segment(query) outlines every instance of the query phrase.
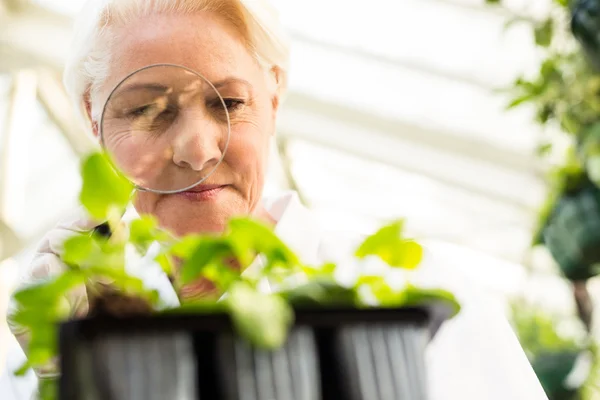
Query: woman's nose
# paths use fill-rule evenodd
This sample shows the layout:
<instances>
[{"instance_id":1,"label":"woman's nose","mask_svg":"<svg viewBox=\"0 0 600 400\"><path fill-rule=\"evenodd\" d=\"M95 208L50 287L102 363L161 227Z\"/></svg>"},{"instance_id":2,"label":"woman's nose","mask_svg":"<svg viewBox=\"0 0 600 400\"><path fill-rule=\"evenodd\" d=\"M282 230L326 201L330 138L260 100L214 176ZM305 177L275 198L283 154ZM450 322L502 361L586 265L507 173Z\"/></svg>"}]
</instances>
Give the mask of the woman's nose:
<instances>
[{"instance_id":1,"label":"woman's nose","mask_svg":"<svg viewBox=\"0 0 600 400\"><path fill-rule=\"evenodd\" d=\"M206 168L214 167L218 162L223 154L220 146L222 142L220 127L212 121L194 119L190 118L187 122L178 127L172 143L173 151L173 161L178 167L189 168L195 171L201 171Z\"/></svg>"}]
</instances>

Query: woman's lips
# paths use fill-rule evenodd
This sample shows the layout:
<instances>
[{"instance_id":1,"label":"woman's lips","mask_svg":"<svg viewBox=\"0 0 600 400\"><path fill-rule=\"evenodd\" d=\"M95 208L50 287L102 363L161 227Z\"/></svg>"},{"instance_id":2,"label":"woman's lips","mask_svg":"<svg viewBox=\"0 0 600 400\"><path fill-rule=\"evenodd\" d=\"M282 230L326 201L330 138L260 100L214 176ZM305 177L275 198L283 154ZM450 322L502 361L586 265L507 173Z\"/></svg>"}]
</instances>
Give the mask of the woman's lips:
<instances>
[{"instance_id":1,"label":"woman's lips","mask_svg":"<svg viewBox=\"0 0 600 400\"><path fill-rule=\"evenodd\" d=\"M224 185L219 186L215 185L207 185L205 186L199 186L187 191L180 193L176 194L177 196L181 196L189 200L196 201L209 201L214 199L218 197L221 192L228 186Z\"/></svg>"}]
</instances>

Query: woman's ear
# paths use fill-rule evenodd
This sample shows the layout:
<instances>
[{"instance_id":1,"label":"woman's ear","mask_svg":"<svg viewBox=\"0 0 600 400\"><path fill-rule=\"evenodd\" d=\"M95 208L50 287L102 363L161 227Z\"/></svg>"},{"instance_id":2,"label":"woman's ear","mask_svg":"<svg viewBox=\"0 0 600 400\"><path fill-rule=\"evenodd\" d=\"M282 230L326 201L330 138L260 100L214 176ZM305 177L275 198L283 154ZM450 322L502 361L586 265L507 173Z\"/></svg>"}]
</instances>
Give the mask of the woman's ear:
<instances>
[{"instance_id":1,"label":"woman's ear","mask_svg":"<svg viewBox=\"0 0 600 400\"><path fill-rule=\"evenodd\" d=\"M281 100L281 95L283 87L283 72L281 68L277 66L273 66L270 71L270 75L272 84L272 91L271 89L272 97L272 105L275 118L277 113L278 112Z\"/></svg>"},{"instance_id":2,"label":"woman's ear","mask_svg":"<svg viewBox=\"0 0 600 400\"><path fill-rule=\"evenodd\" d=\"M92 108L91 104L90 93L88 89L84 94L83 100L86 114L87 118L91 125L94 137L98 138L99 136L99 127L97 121L94 121L93 117L92 116Z\"/></svg>"}]
</instances>

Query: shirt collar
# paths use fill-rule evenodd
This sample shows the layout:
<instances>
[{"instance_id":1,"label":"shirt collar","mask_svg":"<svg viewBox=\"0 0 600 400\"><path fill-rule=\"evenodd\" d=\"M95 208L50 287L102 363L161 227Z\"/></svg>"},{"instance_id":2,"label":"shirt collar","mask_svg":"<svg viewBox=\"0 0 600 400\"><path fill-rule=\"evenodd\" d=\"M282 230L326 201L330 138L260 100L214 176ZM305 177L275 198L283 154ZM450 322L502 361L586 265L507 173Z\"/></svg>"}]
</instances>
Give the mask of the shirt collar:
<instances>
[{"instance_id":1,"label":"shirt collar","mask_svg":"<svg viewBox=\"0 0 600 400\"><path fill-rule=\"evenodd\" d=\"M318 256L321 239L321 230L318 221L311 211L301 203L297 192L293 191L286 191L280 195L264 199L263 204L266 210L277 222L274 231L277 236L298 256L303 263L314 265L319 262Z\"/></svg>"}]
</instances>

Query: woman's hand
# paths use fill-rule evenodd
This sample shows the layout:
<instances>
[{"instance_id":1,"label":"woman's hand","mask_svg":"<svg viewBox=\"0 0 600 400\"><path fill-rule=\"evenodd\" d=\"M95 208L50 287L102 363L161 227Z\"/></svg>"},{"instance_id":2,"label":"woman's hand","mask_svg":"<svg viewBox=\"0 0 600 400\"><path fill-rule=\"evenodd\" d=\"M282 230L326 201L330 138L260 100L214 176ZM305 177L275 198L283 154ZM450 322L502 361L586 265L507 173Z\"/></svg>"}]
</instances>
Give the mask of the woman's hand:
<instances>
[{"instance_id":1,"label":"woman's hand","mask_svg":"<svg viewBox=\"0 0 600 400\"><path fill-rule=\"evenodd\" d=\"M88 234L102 222L91 220L83 209L77 209L71 216L60 222L50 231L44 237L35 251L31 264L21 274L17 289L30 285L36 282L61 273L65 271L67 267L61 258L64 250L64 242L75 235ZM70 292L67 301L69 308L69 316L74 317L84 317L88 312L88 302L86 288L82 286ZM15 312L16 304L11 300L7 319L9 327L23 349L27 355L29 332L11 321L11 315ZM43 377L44 371L37 371L39 375Z\"/></svg>"}]
</instances>

